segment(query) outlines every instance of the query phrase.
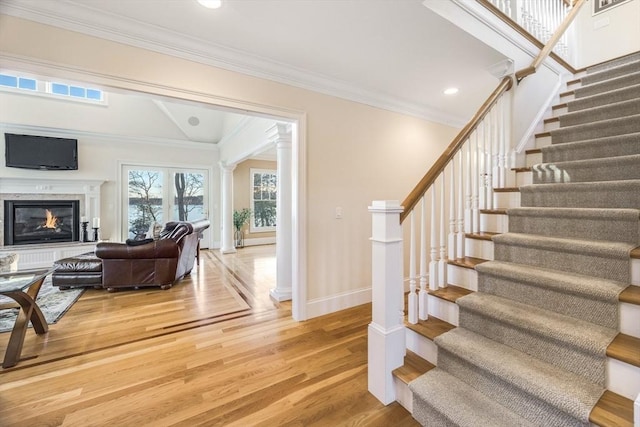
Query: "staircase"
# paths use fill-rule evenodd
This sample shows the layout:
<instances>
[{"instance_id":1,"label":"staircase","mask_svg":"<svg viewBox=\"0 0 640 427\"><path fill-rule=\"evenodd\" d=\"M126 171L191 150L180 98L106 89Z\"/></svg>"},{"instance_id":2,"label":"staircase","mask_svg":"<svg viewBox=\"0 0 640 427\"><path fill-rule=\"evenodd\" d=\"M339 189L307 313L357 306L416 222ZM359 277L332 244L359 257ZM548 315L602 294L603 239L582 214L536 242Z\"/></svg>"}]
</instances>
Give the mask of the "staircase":
<instances>
[{"instance_id":1,"label":"staircase","mask_svg":"<svg viewBox=\"0 0 640 427\"><path fill-rule=\"evenodd\" d=\"M633 426L633 402L640 390L640 185L640 53L589 69L584 75L570 83L544 125L546 130L536 136L536 149L527 152L527 167L516 169L518 186L494 192L494 209L481 211L481 233L466 234L465 257L448 261L449 286L429 293L429 320L407 325L407 354L404 365L394 371L398 398L424 426L580 426L592 424L604 426Z\"/></svg>"}]
</instances>

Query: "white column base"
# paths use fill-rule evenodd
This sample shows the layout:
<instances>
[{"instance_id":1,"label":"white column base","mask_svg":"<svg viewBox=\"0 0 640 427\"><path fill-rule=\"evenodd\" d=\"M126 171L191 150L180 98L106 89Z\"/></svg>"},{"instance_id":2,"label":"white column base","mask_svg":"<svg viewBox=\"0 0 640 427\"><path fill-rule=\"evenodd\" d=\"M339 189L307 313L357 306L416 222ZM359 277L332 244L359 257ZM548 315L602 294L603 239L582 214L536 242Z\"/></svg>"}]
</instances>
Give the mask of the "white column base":
<instances>
[{"instance_id":1,"label":"white column base","mask_svg":"<svg viewBox=\"0 0 640 427\"><path fill-rule=\"evenodd\" d=\"M223 254L232 254L237 252L236 248L235 247L233 248L221 248L220 251Z\"/></svg>"},{"instance_id":2,"label":"white column base","mask_svg":"<svg viewBox=\"0 0 640 427\"><path fill-rule=\"evenodd\" d=\"M290 288L286 289L274 288L270 290L270 297L279 302L285 301L292 300L292 289Z\"/></svg>"},{"instance_id":3,"label":"white column base","mask_svg":"<svg viewBox=\"0 0 640 427\"><path fill-rule=\"evenodd\" d=\"M368 327L368 391L384 404L388 405L396 400L396 396L392 372L395 369L403 365L406 346L405 339L405 329L403 325L399 326L387 331L381 329L378 325L371 323Z\"/></svg>"}]
</instances>

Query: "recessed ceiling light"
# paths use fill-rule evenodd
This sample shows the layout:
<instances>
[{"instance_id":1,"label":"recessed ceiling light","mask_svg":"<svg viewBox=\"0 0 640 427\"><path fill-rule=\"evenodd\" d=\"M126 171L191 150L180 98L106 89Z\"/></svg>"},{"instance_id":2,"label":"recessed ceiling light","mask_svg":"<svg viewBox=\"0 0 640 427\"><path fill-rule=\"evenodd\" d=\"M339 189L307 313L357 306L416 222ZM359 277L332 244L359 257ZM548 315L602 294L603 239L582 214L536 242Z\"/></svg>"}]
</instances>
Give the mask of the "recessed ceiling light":
<instances>
[{"instance_id":1,"label":"recessed ceiling light","mask_svg":"<svg viewBox=\"0 0 640 427\"><path fill-rule=\"evenodd\" d=\"M192 116L188 118L188 123L193 126L198 126L200 122L201 121L197 118L199 117Z\"/></svg>"},{"instance_id":2,"label":"recessed ceiling light","mask_svg":"<svg viewBox=\"0 0 640 427\"><path fill-rule=\"evenodd\" d=\"M222 4L222 0L197 0L201 5L207 8L214 9L220 8Z\"/></svg>"},{"instance_id":3,"label":"recessed ceiling light","mask_svg":"<svg viewBox=\"0 0 640 427\"><path fill-rule=\"evenodd\" d=\"M444 90L444 94L447 95L453 95L457 93L458 93L459 89L455 87L451 87Z\"/></svg>"}]
</instances>

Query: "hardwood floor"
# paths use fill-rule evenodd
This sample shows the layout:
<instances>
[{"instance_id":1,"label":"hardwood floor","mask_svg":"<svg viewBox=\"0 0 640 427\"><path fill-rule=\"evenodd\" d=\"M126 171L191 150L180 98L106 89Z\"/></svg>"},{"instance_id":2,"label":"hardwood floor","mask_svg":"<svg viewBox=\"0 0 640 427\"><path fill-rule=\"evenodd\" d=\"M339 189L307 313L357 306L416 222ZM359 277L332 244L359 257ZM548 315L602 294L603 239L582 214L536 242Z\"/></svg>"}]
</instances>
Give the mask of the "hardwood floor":
<instances>
[{"instance_id":1,"label":"hardwood floor","mask_svg":"<svg viewBox=\"0 0 640 427\"><path fill-rule=\"evenodd\" d=\"M275 279L274 247L246 247L231 256L204 250L200 264L191 275L168 291L142 290L110 294L104 291L88 290L43 339L28 331L23 354L27 358L13 368L0 371L0 426L133 426L143 425L164 426L181 425L188 426L413 426L418 425L404 409L396 403L385 407L367 392L367 325L370 321L370 304L303 322L291 320L290 303L277 304L267 297ZM0 352L6 348L9 333L1 333Z\"/></svg>"}]
</instances>

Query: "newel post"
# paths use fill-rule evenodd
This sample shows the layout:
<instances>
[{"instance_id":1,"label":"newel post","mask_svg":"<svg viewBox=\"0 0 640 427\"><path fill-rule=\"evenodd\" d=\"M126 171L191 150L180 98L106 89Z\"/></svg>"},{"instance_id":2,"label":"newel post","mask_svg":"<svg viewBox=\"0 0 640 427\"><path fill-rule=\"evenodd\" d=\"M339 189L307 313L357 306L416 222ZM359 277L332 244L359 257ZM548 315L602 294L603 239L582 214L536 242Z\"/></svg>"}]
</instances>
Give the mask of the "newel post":
<instances>
[{"instance_id":1,"label":"newel post","mask_svg":"<svg viewBox=\"0 0 640 427\"><path fill-rule=\"evenodd\" d=\"M386 405L396 400L392 372L396 368L402 366L405 353L405 330L403 320L403 281L402 230L400 223L400 214L403 210L398 201L374 201L369 209L372 215L372 320L368 327L368 390L379 400Z\"/></svg>"}]
</instances>

